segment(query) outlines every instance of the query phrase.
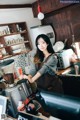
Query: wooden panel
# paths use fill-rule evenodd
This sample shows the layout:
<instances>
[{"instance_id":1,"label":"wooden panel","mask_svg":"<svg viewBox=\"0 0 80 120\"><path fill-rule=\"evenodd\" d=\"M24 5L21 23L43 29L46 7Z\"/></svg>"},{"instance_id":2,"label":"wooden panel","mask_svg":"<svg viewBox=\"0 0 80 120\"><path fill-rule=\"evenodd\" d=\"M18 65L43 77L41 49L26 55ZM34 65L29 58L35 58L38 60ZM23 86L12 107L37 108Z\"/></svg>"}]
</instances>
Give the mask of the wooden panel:
<instances>
[{"instance_id":1,"label":"wooden panel","mask_svg":"<svg viewBox=\"0 0 80 120\"><path fill-rule=\"evenodd\" d=\"M59 40L63 41L67 38L68 39L67 44L67 45L69 48L72 43L72 34L76 35L75 36L75 41L80 41L80 11L79 13L80 9L80 4L64 4L60 3L60 0L39 0L39 3L41 7L42 11L45 15L45 17L42 21L42 23L43 25L50 24L52 25L55 31L56 35L56 41L60 41ZM34 16L37 16L38 12L37 14L37 2L36 2L33 4L32 5Z\"/></svg>"},{"instance_id":2,"label":"wooden panel","mask_svg":"<svg viewBox=\"0 0 80 120\"><path fill-rule=\"evenodd\" d=\"M30 7L29 8L33 6L30 4L24 4L20 5L22 4L17 4L9 5L3 4L5 5L0 5L0 9L4 9L15 8L25 8L28 7L26 8Z\"/></svg>"},{"instance_id":3,"label":"wooden panel","mask_svg":"<svg viewBox=\"0 0 80 120\"><path fill-rule=\"evenodd\" d=\"M67 19L67 16L65 12L63 12L58 14L57 14L48 18L46 18L43 20L43 24L52 24L53 28L54 27L56 34L56 41L62 40L63 41L64 41L66 37L67 39L71 32L72 31L70 31Z\"/></svg>"},{"instance_id":4,"label":"wooden panel","mask_svg":"<svg viewBox=\"0 0 80 120\"><path fill-rule=\"evenodd\" d=\"M42 12L45 14L45 13L49 13L56 10L60 9L69 5L71 4L66 4L60 3L60 0L38 0L40 5L41 7ZM32 4L32 6L34 17L36 17L38 13L37 9L38 3L38 2L36 2Z\"/></svg>"},{"instance_id":5,"label":"wooden panel","mask_svg":"<svg viewBox=\"0 0 80 120\"><path fill-rule=\"evenodd\" d=\"M46 16L45 15L45 19L43 19L42 24L52 24L53 28L54 27L56 34L56 41L60 41L58 40L64 41L66 37L68 39L67 44L68 48L71 44L72 42L72 34L76 35L75 36L75 41L80 41L80 14L79 16L80 12L79 13L80 9L80 4L76 4L65 8L61 10L59 10L56 12L51 13Z\"/></svg>"},{"instance_id":6,"label":"wooden panel","mask_svg":"<svg viewBox=\"0 0 80 120\"><path fill-rule=\"evenodd\" d=\"M73 9L72 9L70 21L72 21L72 31L75 36L76 41L80 41L80 11L79 13L80 9L80 4L78 5Z\"/></svg>"}]
</instances>

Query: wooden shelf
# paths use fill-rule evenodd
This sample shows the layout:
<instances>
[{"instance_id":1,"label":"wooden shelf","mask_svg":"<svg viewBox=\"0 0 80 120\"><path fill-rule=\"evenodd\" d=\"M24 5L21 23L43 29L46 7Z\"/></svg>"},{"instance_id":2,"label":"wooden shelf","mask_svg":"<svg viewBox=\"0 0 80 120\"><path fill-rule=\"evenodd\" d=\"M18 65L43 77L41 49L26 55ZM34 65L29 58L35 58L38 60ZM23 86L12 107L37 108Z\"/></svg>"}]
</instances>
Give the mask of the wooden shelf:
<instances>
[{"instance_id":1,"label":"wooden shelf","mask_svg":"<svg viewBox=\"0 0 80 120\"><path fill-rule=\"evenodd\" d=\"M25 50L27 51L23 51L15 54L3 56L4 57L0 58L0 60L3 60L17 55L24 54L30 52L30 50Z\"/></svg>"},{"instance_id":2,"label":"wooden shelf","mask_svg":"<svg viewBox=\"0 0 80 120\"><path fill-rule=\"evenodd\" d=\"M28 32L25 30L24 31L11 33L10 34L6 34L1 36L0 37L4 37L14 35L19 34L23 34Z\"/></svg>"},{"instance_id":3,"label":"wooden shelf","mask_svg":"<svg viewBox=\"0 0 80 120\"><path fill-rule=\"evenodd\" d=\"M2 24L0 24L1 29L0 30L0 44L4 45L3 46L3 47L0 47L0 51L1 53L3 49L4 48L5 48L7 54L10 54L5 56L4 55L2 52L2 57L3 55L4 57L0 59L0 60L3 59L1 60L17 55L25 53L23 52L18 53L14 54L13 53L13 48L12 50L11 46L21 45L19 44L24 44L26 50L28 47L30 52L31 48L32 50L31 41L30 42L28 34L27 29L26 22L18 22L14 23ZM4 35L1 35L2 34Z\"/></svg>"}]
</instances>

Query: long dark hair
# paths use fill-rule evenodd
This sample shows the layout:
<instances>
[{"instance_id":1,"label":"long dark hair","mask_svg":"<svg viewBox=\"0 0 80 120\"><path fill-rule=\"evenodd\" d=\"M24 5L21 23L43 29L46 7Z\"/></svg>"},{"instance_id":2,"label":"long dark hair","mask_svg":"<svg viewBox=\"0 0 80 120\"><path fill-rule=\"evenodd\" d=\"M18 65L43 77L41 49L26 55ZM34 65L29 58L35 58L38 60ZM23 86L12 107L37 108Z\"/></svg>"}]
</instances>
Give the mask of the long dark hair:
<instances>
[{"instance_id":1,"label":"long dark hair","mask_svg":"<svg viewBox=\"0 0 80 120\"><path fill-rule=\"evenodd\" d=\"M37 49L36 54L34 58L34 59L37 58L41 61L39 62L42 62L44 58L44 56L43 52L39 50L38 45L38 40L41 38L48 44L47 49L49 53L54 53L54 50L53 50L51 42L48 36L44 34L39 34L41 35L38 35L35 42L36 46Z\"/></svg>"}]
</instances>

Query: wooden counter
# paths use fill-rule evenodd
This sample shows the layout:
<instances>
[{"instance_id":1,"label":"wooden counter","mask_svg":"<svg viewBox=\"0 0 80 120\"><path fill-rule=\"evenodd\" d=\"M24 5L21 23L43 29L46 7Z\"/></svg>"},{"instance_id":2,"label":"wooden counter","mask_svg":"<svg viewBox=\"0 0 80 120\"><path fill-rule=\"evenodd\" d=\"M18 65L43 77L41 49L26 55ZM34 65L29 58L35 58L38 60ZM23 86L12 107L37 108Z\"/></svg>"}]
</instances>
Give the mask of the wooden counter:
<instances>
[{"instance_id":1,"label":"wooden counter","mask_svg":"<svg viewBox=\"0 0 80 120\"><path fill-rule=\"evenodd\" d=\"M65 69L59 70L57 71L57 75L65 74L66 72L70 71L73 66L69 67ZM79 61L80 63L80 60L75 60L77 61L73 63L74 65L78 63Z\"/></svg>"},{"instance_id":2,"label":"wooden counter","mask_svg":"<svg viewBox=\"0 0 80 120\"><path fill-rule=\"evenodd\" d=\"M38 113L38 115L34 115L26 112L27 113L23 112L19 112L19 113L22 117L29 118L31 117L31 120L33 119L44 120L60 120L60 119L53 116L51 116L47 117L42 114L43 113ZM15 118L14 120L16 120Z\"/></svg>"},{"instance_id":3,"label":"wooden counter","mask_svg":"<svg viewBox=\"0 0 80 120\"><path fill-rule=\"evenodd\" d=\"M67 72L71 70L71 67L68 67L68 68L60 70L57 71L57 75L60 75Z\"/></svg>"}]
</instances>

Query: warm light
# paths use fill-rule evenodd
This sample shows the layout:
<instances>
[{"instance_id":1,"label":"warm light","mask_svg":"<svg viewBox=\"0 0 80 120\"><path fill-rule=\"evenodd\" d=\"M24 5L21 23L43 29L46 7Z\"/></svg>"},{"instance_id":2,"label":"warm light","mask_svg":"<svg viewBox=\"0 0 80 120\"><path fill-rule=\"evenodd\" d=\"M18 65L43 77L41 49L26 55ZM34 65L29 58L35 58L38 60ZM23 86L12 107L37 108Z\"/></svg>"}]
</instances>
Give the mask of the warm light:
<instances>
[{"instance_id":1,"label":"warm light","mask_svg":"<svg viewBox=\"0 0 80 120\"><path fill-rule=\"evenodd\" d=\"M39 12L38 15L38 19L42 20L43 18L44 20L44 14L41 12Z\"/></svg>"},{"instance_id":2,"label":"warm light","mask_svg":"<svg viewBox=\"0 0 80 120\"><path fill-rule=\"evenodd\" d=\"M45 19L44 18L44 14L42 13L40 5L38 3L38 16L37 16L39 20Z\"/></svg>"}]
</instances>

